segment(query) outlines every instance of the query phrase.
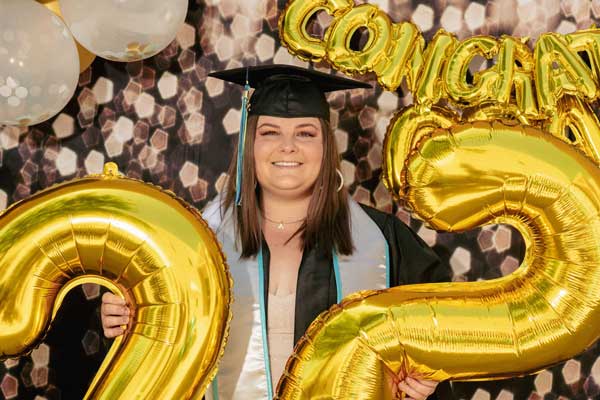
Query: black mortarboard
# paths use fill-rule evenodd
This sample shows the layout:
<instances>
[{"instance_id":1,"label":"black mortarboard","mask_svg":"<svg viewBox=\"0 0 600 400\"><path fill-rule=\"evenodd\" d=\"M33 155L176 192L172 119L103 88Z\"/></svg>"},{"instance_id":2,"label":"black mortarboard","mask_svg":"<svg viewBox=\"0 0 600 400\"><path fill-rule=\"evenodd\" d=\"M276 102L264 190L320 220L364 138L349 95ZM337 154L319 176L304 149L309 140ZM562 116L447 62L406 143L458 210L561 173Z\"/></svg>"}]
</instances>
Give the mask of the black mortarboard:
<instances>
[{"instance_id":1,"label":"black mortarboard","mask_svg":"<svg viewBox=\"0 0 600 400\"><path fill-rule=\"evenodd\" d=\"M242 105L239 137L237 153L236 187L235 205L241 205L242 178L242 169L245 144L246 123L248 115L263 115L288 118L299 117L319 117L328 122L330 116L329 107L324 92L357 88L372 88L369 84L349 79L295 66L274 64L269 65L239 68L210 73L209 76L217 78L244 86L244 93L242 99ZM248 93L250 88L255 88L254 92L248 101Z\"/></svg>"},{"instance_id":2,"label":"black mortarboard","mask_svg":"<svg viewBox=\"0 0 600 400\"><path fill-rule=\"evenodd\" d=\"M265 115L290 118L295 117L319 117L329 121L329 107L324 94L326 92L357 88L371 88L370 84L299 67L278 64L232 69L210 73L209 76L241 85L247 84L255 90L249 101L249 115Z\"/></svg>"}]
</instances>

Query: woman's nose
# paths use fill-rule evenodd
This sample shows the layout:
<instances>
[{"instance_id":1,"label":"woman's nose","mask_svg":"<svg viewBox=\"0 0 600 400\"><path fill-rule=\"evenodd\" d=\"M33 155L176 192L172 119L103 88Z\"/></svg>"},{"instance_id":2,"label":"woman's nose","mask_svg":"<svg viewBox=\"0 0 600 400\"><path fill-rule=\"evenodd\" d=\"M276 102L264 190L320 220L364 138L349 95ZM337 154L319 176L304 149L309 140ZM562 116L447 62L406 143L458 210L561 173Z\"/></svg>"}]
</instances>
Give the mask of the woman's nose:
<instances>
[{"instance_id":1,"label":"woman's nose","mask_svg":"<svg viewBox=\"0 0 600 400\"><path fill-rule=\"evenodd\" d=\"M286 137L284 136L280 145L280 150L284 152L293 152L297 150L296 140L293 136L291 137Z\"/></svg>"}]
</instances>

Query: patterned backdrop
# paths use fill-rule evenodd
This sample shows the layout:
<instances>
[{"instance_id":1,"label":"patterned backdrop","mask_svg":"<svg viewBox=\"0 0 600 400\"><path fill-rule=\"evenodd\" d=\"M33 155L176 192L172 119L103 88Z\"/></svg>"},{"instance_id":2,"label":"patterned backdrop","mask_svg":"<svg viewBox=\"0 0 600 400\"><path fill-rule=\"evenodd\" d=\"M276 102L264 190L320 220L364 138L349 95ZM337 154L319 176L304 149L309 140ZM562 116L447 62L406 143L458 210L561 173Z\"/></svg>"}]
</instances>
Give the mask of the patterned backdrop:
<instances>
[{"instance_id":1,"label":"patterned backdrop","mask_svg":"<svg viewBox=\"0 0 600 400\"><path fill-rule=\"evenodd\" d=\"M205 76L213 70L268 63L306 64L295 59L279 43L276 20L285 3L277 0L190 0L186 22L171 45L158 55L145 61L126 64L97 59L81 76L76 94L63 112L45 123L29 128L0 127L0 209L54 183L100 171L105 162L114 161L125 174L168 188L200 209L222 189L227 176L225 172L237 137L240 113L240 88ZM411 94L385 92L376 87L331 94L332 120L342 159L342 173L353 197L359 201L396 214L413 228L452 267L454 281L489 279L510 273L518 266L523 252L523 244L518 232L504 226L492 226L459 235L440 233L427 229L396 206L380 182L382 141L388 122L395 111L411 102ZM28 356L0 362L0 396L7 399L80 399L110 345L100 332L99 307L102 289L95 285L85 285L70 292L46 341ZM600 0L494 0L486 3L459 0L411 1L403 0L372 0L397 22L413 20L429 40L440 27L454 33L461 39L477 34L529 36L533 38L546 31L565 33L588 27L600 17ZM600 347L596 345L581 356L534 376L494 382L453 383L451 398L482 400L600 398ZM320 18L313 27L314 32L321 32L328 21ZM473 69L486 67L483 63L470 65ZM318 69L329 71L325 65L315 65Z\"/></svg>"}]
</instances>

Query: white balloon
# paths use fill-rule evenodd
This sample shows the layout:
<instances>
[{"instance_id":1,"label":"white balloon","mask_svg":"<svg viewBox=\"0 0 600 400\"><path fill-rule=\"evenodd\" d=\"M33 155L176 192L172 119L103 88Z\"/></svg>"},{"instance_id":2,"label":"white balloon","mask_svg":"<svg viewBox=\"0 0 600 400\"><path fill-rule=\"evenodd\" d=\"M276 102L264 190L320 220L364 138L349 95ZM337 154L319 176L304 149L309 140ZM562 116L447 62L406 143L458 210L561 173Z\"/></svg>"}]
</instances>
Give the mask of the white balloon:
<instances>
[{"instance_id":1,"label":"white balloon","mask_svg":"<svg viewBox=\"0 0 600 400\"><path fill-rule=\"evenodd\" d=\"M63 21L45 7L32 0L0 0L0 124L9 125L33 125L44 121L61 111L71 98L77 86L79 75L79 58L74 40Z\"/></svg>"},{"instance_id":2,"label":"white balloon","mask_svg":"<svg viewBox=\"0 0 600 400\"><path fill-rule=\"evenodd\" d=\"M115 61L136 61L153 56L169 45L184 22L187 12L188 0L59 0L62 14L70 30L79 43L91 52L101 57Z\"/></svg>"}]
</instances>

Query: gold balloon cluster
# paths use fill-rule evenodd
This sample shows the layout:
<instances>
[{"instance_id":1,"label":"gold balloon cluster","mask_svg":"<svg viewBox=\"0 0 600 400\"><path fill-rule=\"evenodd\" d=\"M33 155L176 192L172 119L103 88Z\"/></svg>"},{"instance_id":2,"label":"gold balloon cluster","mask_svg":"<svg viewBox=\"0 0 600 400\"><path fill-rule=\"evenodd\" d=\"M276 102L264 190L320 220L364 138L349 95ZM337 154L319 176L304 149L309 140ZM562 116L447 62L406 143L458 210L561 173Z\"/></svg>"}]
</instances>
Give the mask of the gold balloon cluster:
<instances>
[{"instance_id":1,"label":"gold balloon cluster","mask_svg":"<svg viewBox=\"0 0 600 400\"><path fill-rule=\"evenodd\" d=\"M217 363L224 349L230 323L231 281L225 260L215 236L196 210L169 192L139 181L118 176L116 165L108 163L102 175L89 176L54 186L13 205L0 215L0 358L13 357L28 352L42 340L68 291L81 283L100 283L127 300L133 307L131 324L124 335L116 339L87 392L86 398L103 399L179 399L201 397L216 372Z\"/></svg>"},{"instance_id":2,"label":"gold balloon cluster","mask_svg":"<svg viewBox=\"0 0 600 400\"><path fill-rule=\"evenodd\" d=\"M405 79L416 104L434 105L443 99L451 100L461 107L479 105L486 102L514 107L520 115L530 119L546 119L557 111L560 97L572 95L591 101L600 95L600 30L594 28L565 35L547 33L540 36L532 53L527 45L528 40L505 36L498 39L491 36L476 36L460 41L454 35L443 30L438 31L427 47L416 25L409 22L392 23L389 17L375 5L369 4L354 5L353 0L291 0L279 20L281 41L291 53L304 60L329 62L334 68L348 74L375 73L379 83L387 90L395 91ZM308 25L315 15L323 11L334 17L323 38L309 36ZM475 56L497 60L492 67L474 73L471 83L467 78L468 66ZM352 49L352 38L361 29L368 29L368 40L362 49Z\"/></svg>"},{"instance_id":3,"label":"gold balloon cluster","mask_svg":"<svg viewBox=\"0 0 600 400\"><path fill-rule=\"evenodd\" d=\"M355 6L351 0L291 0L280 19L280 36L290 52L305 60L329 62L334 68L349 74L373 72L384 89L396 90L405 79L415 103L399 111L389 124L384 145L383 180L391 193L434 229L458 233L488 224L509 223L521 232L527 247L524 261L516 272L503 278L480 282L414 285L354 294L319 317L297 346L278 385L278 399L379 399L391 396L386 374L412 375L437 380L467 380L498 379L532 373L580 354L600 337L600 207L600 124L590 103L600 95L600 30L594 28L565 35L549 33L540 36L532 53L525 38L478 36L461 41L441 29L426 48L420 31L411 23L392 24L388 16L371 3ZM334 17L323 38L309 36L308 24L319 11ZM493 66L469 76L469 65L475 56L496 60ZM368 29L369 37L362 49L353 48L353 38L359 29Z\"/></svg>"}]
</instances>

